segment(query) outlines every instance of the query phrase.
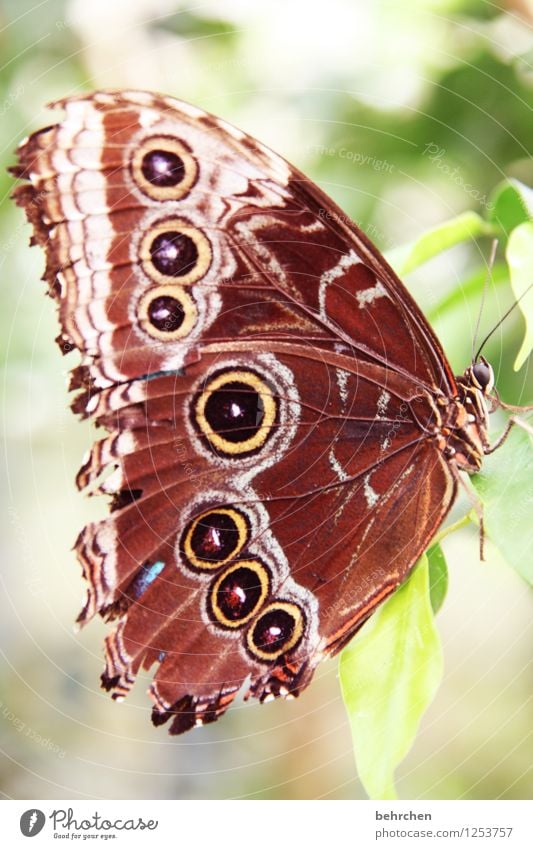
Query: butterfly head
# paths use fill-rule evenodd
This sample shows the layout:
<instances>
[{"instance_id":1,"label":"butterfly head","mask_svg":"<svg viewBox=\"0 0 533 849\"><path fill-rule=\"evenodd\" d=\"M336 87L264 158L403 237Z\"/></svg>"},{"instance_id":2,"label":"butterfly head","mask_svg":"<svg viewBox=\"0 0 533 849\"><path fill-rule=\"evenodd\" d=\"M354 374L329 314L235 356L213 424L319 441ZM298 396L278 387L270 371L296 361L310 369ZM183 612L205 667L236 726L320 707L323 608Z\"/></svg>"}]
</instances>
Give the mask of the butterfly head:
<instances>
[{"instance_id":1,"label":"butterfly head","mask_svg":"<svg viewBox=\"0 0 533 849\"><path fill-rule=\"evenodd\" d=\"M448 445L448 450L452 449L455 462L459 468L471 472L479 471L484 455L490 447L489 432L489 416L494 400L490 394L494 387L494 373L492 367L484 357L480 356L464 371L463 375L456 377L458 394L455 400L457 405L453 407L454 423ZM491 403L487 404L489 398Z\"/></svg>"}]
</instances>

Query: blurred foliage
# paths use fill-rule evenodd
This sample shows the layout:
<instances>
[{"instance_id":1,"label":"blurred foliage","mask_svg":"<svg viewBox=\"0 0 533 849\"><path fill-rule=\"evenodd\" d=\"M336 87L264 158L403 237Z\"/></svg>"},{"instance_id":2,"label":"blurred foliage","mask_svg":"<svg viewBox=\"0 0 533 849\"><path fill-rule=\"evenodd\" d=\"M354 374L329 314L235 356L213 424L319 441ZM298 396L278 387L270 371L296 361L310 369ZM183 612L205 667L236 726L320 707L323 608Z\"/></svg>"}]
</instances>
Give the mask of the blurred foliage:
<instances>
[{"instance_id":1,"label":"blurred foliage","mask_svg":"<svg viewBox=\"0 0 533 849\"><path fill-rule=\"evenodd\" d=\"M484 517L487 533L500 550L504 559L533 586L533 524L531 520L531 499L529 493L533 479L533 459L532 442L530 436L516 427L500 448L491 456L490 467L473 477L474 485L484 505Z\"/></svg>"},{"instance_id":2,"label":"blurred foliage","mask_svg":"<svg viewBox=\"0 0 533 849\"><path fill-rule=\"evenodd\" d=\"M54 311L35 283L42 270L42 256L27 247L28 229L7 198L13 184L5 170L21 137L54 119L44 104L58 97L99 87L152 88L195 102L259 137L315 179L390 256L451 221L474 225L467 240L455 230L448 249L411 271L405 281L436 328L453 367L460 373L470 361L473 336L495 230L500 242L482 314L480 339L492 328L513 302L505 251L508 235L523 220L524 202L517 200L517 186L533 184L530 138L532 95L531 21L525 18L527 3L506 8L479 0L329 0L326 13L322 2L209 0L194 9L176 0L47 0L26 9L16 0L4 0L0 9L0 265L2 272L0 323L4 376L5 503L3 517L4 570L2 636L4 663L0 672L0 743L7 754L0 776L4 794L21 798L221 798L351 798L365 795L353 771L349 726L339 696L334 663L322 665L311 688L298 701L261 707L239 703L223 721L175 741L148 724L147 676L123 706L112 705L98 687L103 626L100 622L76 636L70 626L77 613L81 581L69 549L81 525L105 512L105 506L74 496L73 476L92 435L91 427L75 423L67 409L66 372L72 363L62 360L50 341L57 332ZM524 586L489 543L486 564L478 564L478 536L471 527L441 541L450 572L448 594L438 617L448 672L420 727L418 740L396 772L399 795L408 798L528 798L528 668L532 616ZM512 369L524 336L524 316L517 308L492 337L483 352L494 366L499 393L507 403L524 404L532 398L527 361L517 373ZM531 478L513 477L508 486L493 485L494 515L487 517L488 535L515 534L512 556L517 564L532 501ZM508 476L520 436L486 462L487 482ZM452 520L470 507L461 501ZM505 421L495 415L495 433Z\"/></svg>"}]
</instances>

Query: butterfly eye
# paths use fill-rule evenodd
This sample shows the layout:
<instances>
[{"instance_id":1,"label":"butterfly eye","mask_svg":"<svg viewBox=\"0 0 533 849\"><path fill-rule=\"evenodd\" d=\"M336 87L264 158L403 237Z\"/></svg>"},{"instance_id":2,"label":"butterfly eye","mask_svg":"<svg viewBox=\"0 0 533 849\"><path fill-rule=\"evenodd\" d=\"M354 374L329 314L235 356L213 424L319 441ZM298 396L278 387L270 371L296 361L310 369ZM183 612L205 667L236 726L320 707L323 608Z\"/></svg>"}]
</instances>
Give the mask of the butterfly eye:
<instances>
[{"instance_id":1,"label":"butterfly eye","mask_svg":"<svg viewBox=\"0 0 533 849\"><path fill-rule=\"evenodd\" d=\"M236 557L243 548L249 536L249 522L243 513L235 508L220 508L206 511L191 521L184 530L180 544L180 553L187 564L194 569L198 569L202 571L211 571L219 568L230 560Z\"/></svg>"},{"instance_id":2,"label":"butterfly eye","mask_svg":"<svg viewBox=\"0 0 533 849\"><path fill-rule=\"evenodd\" d=\"M169 136L160 135L147 138L135 151L131 161L130 170L135 185L145 194L154 200L165 201L182 199L197 181L199 172L198 165L189 148L184 142Z\"/></svg>"},{"instance_id":3,"label":"butterfly eye","mask_svg":"<svg viewBox=\"0 0 533 849\"><path fill-rule=\"evenodd\" d=\"M270 590L270 574L262 562L258 560L242 560L226 569L212 584L208 596L208 611L216 624L226 628L238 628L250 620L262 605Z\"/></svg>"},{"instance_id":4,"label":"butterfly eye","mask_svg":"<svg viewBox=\"0 0 533 849\"><path fill-rule=\"evenodd\" d=\"M249 629L246 639L247 647L251 654L262 660L273 661L291 649L295 648L303 636L305 625L305 618L301 609L292 602L276 601L269 605Z\"/></svg>"},{"instance_id":5,"label":"butterfly eye","mask_svg":"<svg viewBox=\"0 0 533 849\"><path fill-rule=\"evenodd\" d=\"M481 361L473 365L471 369L472 376L477 387L485 393L489 393L492 389L494 385L494 375L493 370L489 363L483 358Z\"/></svg>"},{"instance_id":6,"label":"butterfly eye","mask_svg":"<svg viewBox=\"0 0 533 849\"><path fill-rule=\"evenodd\" d=\"M277 406L271 390L263 380L253 372L242 370L229 370L217 375L208 382L203 392L196 396L193 407L194 420L213 449L223 454L240 456L258 451L272 433L277 413Z\"/></svg>"},{"instance_id":7,"label":"butterfly eye","mask_svg":"<svg viewBox=\"0 0 533 849\"><path fill-rule=\"evenodd\" d=\"M177 286L163 286L150 290L139 303L139 316L142 328L151 336L161 340L175 340L186 337L192 331L197 319L197 310L194 301L185 290Z\"/></svg>"},{"instance_id":8,"label":"butterfly eye","mask_svg":"<svg viewBox=\"0 0 533 849\"><path fill-rule=\"evenodd\" d=\"M168 283L170 278L183 285L193 283L205 275L211 263L212 253L209 241L201 231L180 218L169 218L158 222L145 234L140 246L140 259L147 274L158 283Z\"/></svg>"}]
</instances>

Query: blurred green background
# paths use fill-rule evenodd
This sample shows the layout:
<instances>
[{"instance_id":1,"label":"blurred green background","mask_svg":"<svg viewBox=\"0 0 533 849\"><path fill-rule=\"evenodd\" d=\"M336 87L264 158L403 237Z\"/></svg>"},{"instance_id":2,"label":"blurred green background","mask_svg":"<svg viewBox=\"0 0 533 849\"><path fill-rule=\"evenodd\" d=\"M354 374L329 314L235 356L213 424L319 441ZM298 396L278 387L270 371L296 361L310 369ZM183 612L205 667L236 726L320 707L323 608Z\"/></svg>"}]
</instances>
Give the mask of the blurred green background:
<instances>
[{"instance_id":1,"label":"blurred green background","mask_svg":"<svg viewBox=\"0 0 533 849\"><path fill-rule=\"evenodd\" d=\"M78 424L68 409L66 378L70 365L52 342L58 330L52 302L42 296L43 255L28 248L29 228L8 198L13 184L6 172L16 145L27 133L52 121L44 105L55 98L100 87L153 88L198 104L259 137L318 182L361 225L382 250L390 251L465 209L488 212L491 189L507 175L533 185L530 154L533 74L532 4L524 0L497 5L479 0L331 0L327 2L216 0L191 6L172 0L44 0L34 3L4 0L0 6L0 191L1 341L3 364L2 596L0 690L0 791L6 798L364 798L355 773L349 727L342 707L335 662L322 665L311 688L296 702L263 705L238 703L221 722L176 739L150 725L146 674L124 704L114 704L99 687L105 624L96 621L79 634L72 630L84 594L80 572L70 548L81 526L107 510L76 493L73 478L92 436L91 426ZM478 537L473 529L452 535L444 543L450 569L450 592L437 620L444 644L445 679L411 752L399 770L398 791L405 798L527 798L531 792L531 597L527 587L489 544L485 564L478 561ZM487 265L489 240L459 246L435 259L405 280L435 324L454 368L461 372L468 363L481 286L466 284ZM518 309L486 347L505 401L526 403L527 366L516 374L512 367L524 330ZM506 282L491 288L481 323L486 331L513 299ZM532 493L525 493L521 522L531 521Z\"/></svg>"}]
</instances>

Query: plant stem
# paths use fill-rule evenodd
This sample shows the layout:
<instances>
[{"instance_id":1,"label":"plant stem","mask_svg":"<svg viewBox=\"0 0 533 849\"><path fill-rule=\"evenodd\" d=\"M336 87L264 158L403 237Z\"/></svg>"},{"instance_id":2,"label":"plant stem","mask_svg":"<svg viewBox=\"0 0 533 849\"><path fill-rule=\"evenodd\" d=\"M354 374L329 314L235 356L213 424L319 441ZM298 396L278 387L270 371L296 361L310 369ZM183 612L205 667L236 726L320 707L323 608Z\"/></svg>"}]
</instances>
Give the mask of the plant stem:
<instances>
[{"instance_id":1,"label":"plant stem","mask_svg":"<svg viewBox=\"0 0 533 849\"><path fill-rule=\"evenodd\" d=\"M470 511L457 521L449 526L441 530L433 539L429 547L439 544L447 536L451 533L471 523L473 511Z\"/></svg>"}]
</instances>

